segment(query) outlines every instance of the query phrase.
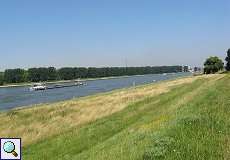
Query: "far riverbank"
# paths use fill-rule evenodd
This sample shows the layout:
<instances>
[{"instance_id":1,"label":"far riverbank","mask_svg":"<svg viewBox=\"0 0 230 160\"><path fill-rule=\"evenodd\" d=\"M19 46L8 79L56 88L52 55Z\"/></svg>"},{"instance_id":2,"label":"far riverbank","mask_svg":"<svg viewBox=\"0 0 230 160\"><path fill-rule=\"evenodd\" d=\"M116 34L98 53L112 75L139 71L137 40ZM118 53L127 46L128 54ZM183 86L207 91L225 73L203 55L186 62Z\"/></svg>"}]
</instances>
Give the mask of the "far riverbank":
<instances>
[{"instance_id":1,"label":"far riverbank","mask_svg":"<svg viewBox=\"0 0 230 160\"><path fill-rule=\"evenodd\" d=\"M108 77L92 78L85 78L81 79L65 80L58 80L54 81L40 82L41 83L51 84L62 83L69 83L71 82L80 80L81 81L87 81L100 80L115 79L124 78L134 76L145 76L143 75L132 75L128 76L116 76ZM17 87L30 86L34 84L35 83L40 83L38 82L28 82L24 83L17 83L9 84L5 84L1 86L0 87L0 88L4 88ZM174 73L165 73L168 74L176 74ZM144 74L147 75L149 74ZM179 71L178 73L180 73Z\"/></svg>"}]
</instances>

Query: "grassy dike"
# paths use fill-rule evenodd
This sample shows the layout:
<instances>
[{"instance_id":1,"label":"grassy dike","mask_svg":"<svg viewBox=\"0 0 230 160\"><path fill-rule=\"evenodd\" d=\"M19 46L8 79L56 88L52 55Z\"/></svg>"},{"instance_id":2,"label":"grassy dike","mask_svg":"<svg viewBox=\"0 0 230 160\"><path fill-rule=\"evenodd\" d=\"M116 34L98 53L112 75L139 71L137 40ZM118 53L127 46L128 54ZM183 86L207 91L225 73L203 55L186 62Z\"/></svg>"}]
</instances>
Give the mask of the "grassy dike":
<instances>
[{"instance_id":1,"label":"grassy dike","mask_svg":"<svg viewBox=\"0 0 230 160\"><path fill-rule=\"evenodd\" d=\"M199 76L179 79L156 84L146 85L135 88L124 89L73 100L39 106L27 109L14 110L9 112L0 114L0 136L11 136L22 137L23 145L23 159L27 160L63 160L67 159L80 160L88 159L97 160L109 159L110 160L124 159L134 160L171 159L230 159L230 94L230 75L223 74L221 75Z\"/></svg>"}]
</instances>

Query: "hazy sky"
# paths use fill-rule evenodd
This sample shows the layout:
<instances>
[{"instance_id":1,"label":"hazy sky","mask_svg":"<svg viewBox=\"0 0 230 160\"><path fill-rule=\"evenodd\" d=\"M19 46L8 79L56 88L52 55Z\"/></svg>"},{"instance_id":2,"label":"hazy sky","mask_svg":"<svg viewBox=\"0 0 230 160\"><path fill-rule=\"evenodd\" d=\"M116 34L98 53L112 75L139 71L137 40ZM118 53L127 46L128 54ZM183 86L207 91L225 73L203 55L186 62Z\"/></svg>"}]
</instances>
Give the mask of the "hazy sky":
<instances>
[{"instance_id":1,"label":"hazy sky","mask_svg":"<svg viewBox=\"0 0 230 160\"><path fill-rule=\"evenodd\" d=\"M167 65L185 64L192 65L201 65L206 57L212 55L216 55L225 58L225 52L230 46L230 0L114 0L0 0L0 70L7 68L14 68L19 67L23 68L43 66L53 66L57 67L70 66L125 66L125 59L127 59L128 66Z\"/></svg>"}]
</instances>

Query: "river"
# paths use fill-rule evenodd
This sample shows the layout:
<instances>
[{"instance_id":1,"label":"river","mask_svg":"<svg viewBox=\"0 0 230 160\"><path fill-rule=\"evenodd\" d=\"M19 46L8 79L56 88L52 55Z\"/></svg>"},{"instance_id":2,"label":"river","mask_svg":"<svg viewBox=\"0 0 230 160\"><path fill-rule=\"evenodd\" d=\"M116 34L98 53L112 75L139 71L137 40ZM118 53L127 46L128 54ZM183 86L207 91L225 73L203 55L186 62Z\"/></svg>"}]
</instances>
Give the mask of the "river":
<instances>
[{"instance_id":1,"label":"river","mask_svg":"<svg viewBox=\"0 0 230 160\"><path fill-rule=\"evenodd\" d=\"M177 78L178 77L188 76L192 73L171 73L167 74L152 74L137 76L122 77L112 78L114 79L94 80L86 81L87 85L85 86L76 86L64 88L60 88L41 91L29 91L28 86L18 87L0 88L0 111L9 110L17 107L26 106L30 107L35 104L46 103L56 102L70 99L78 97L86 96L102 92L105 92L126 87L130 87L134 85L138 85L150 83L155 83L159 81Z\"/></svg>"}]
</instances>

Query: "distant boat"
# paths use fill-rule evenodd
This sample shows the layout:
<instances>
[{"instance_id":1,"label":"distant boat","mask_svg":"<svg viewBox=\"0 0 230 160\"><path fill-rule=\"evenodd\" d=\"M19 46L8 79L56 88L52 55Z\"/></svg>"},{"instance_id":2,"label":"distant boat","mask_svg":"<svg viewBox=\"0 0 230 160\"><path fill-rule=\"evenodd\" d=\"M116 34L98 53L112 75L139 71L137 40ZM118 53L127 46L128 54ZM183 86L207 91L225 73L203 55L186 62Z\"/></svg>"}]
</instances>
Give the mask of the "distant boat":
<instances>
[{"instance_id":1,"label":"distant boat","mask_svg":"<svg viewBox=\"0 0 230 160\"><path fill-rule=\"evenodd\" d=\"M32 91L45 90L47 89L47 86L44 84L40 83L36 83L32 85L32 87L28 88Z\"/></svg>"},{"instance_id":2,"label":"distant boat","mask_svg":"<svg viewBox=\"0 0 230 160\"><path fill-rule=\"evenodd\" d=\"M78 86L82 85L86 85L86 82L79 80L75 80L74 83L74 85Z\"/></svg>"},{"instance_id":3,"label":"distant boat","mask_svg":"<svg viewBox=\"0 0 230 160\"><path fill-rule=\"evenodd\" d=\"M61 84L56 84L52 87L55 88L63 88L63 85Z\"/></svg>"},{"instance_id":4,"label":"distant boat","mask_svg":"<svg viewBox=\"0 0 230 160\"><path fill-rule=\"evenodd\" d=\"M168 74L166 73L161 74L165 76Z\"/></svg>"}]
</instances>

